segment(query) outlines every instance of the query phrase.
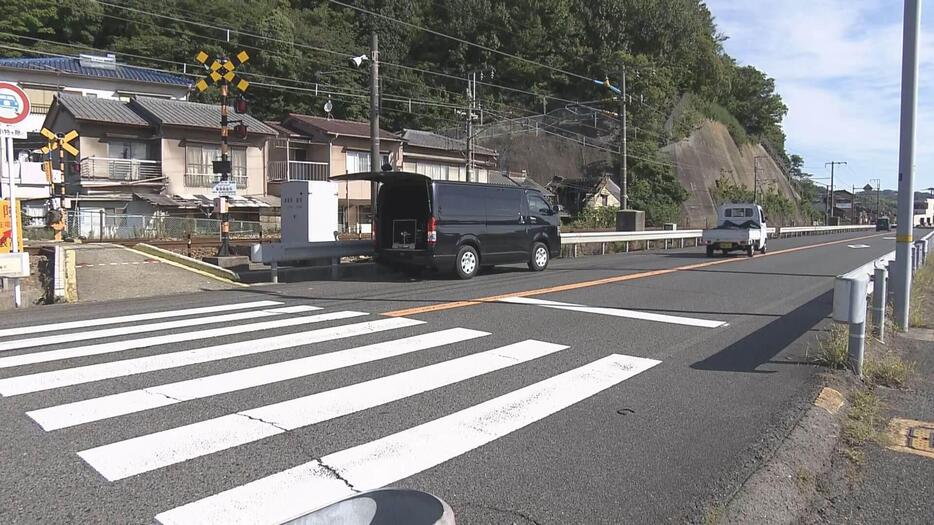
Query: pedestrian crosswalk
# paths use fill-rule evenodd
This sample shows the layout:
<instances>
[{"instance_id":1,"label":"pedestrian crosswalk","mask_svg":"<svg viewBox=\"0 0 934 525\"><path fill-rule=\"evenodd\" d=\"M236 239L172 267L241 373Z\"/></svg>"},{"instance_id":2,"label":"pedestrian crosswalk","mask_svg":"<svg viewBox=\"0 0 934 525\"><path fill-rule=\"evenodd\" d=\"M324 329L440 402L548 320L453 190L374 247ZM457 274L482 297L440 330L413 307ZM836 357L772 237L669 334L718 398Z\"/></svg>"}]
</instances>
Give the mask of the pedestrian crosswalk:
<instances>
[{"instance_id":1,"label":"pedestrian crosswalk","mask_svg":"<svg viewBox=\"0 0 934 525\"><path fill-rule=\"evenodd\" d=\"M429 400L439 391L493 373L515 375L524 386L430 421L413 421L409 428L322 456L259 479L243 479L204 498L184 498L178 507L161 509L154 518L164 525L204 523L281 523L361 491L382 487L432 468L546 418L658 365L660 361L612 353L573 369L558 369L550 377L537 381L521 381L524 367L575 351L568 345L534 339L508 341L508 333L498 335L465 327L435 328L425 321L303 304L286 305L275 301L256 301L0 329L0 400L52 391L56 401L24 413L44 432L66 432L70 429L119 427L127 416L146 422L146 431L125 439L76 447L72 452L110 484L153 474L169 466L182 473L187 461L197 458L202 466L219 452L240 450L248 444L412 398ZM263 403L262 391L284 382L376 362L401 364L404 356L414 357L439 349L456 354L453 358L380 376L350 380L336 388ZM234 392L242 406L225 407L226 413L164 429L170 412ZM224 372L191 374L192 365L219 364ZM181 375L170 382L147 381L155 371L163 381L175 370ZM245 357L262 358L265 364L241 366ZM212 338L238 336L235 341L211 345ZM108 395L87 395L99 384ZM100 356L93 363L85 363L89 356ZM286 327L298 330L275 334Z\"/></svg>"}]
</instances>

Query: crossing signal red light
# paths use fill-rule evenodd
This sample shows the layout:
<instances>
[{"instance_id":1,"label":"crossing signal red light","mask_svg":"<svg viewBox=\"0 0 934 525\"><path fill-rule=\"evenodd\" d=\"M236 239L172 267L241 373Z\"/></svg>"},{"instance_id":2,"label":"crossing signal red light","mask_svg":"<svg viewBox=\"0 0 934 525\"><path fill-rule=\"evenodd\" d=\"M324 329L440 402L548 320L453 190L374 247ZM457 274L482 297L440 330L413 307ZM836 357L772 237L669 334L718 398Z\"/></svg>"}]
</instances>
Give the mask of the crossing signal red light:
<instances>
[{"instance_id":1,"label":"crossing signal red light","mask_svg":"<svg viewBox=\"0 0 934 525\"><path fill-rule=\"evenodd\" d=\"M235 134L241 139L246 139L248 135L248 130L246 125L241 123L235 126L234 129Z\"/></svg>"},{"instance_id":2,"label":"crossing signal red light","mask_svg":"<svg viewBox=\"0 0 934 525\"><path fill-rule=\"evenodd\" d=\"M238 96L234 103L234 108L235 112L239 114L245 114L248 110L248 103L246 99L242 96Z\"/></svg>"}]
</instances>

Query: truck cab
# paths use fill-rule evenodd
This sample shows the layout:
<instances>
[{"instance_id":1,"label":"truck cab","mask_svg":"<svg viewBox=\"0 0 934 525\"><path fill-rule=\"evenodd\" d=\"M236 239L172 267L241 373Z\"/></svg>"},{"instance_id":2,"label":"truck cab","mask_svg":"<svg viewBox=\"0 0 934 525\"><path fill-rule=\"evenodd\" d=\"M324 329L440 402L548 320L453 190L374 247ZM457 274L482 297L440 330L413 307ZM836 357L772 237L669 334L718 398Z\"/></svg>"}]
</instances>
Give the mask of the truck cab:
<instances>
[{"instance_id":1,"label":"truck cab","mask_svg":"<svg viewBox=\"0 0 934 525\"><path fill-rule=\"evenodd\" d=\"M767 219L761 206L754 203L731 203L720 206L718 210L718 227L704 230L702 236L702 242L706 248L706 256L711 257L719 250L724 256L733 251L743 251L751 258L756 251L765 254L767 249Z\"/></svg>"}]
</instances>

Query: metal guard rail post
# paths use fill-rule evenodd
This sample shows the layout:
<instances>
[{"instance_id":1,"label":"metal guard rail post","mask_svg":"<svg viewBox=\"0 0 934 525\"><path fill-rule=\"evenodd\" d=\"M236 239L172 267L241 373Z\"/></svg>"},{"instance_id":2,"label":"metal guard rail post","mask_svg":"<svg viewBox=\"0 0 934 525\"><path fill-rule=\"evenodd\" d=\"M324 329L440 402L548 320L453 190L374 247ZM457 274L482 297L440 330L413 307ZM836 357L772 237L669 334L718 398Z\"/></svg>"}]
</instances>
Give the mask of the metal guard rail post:
<instances>
[{"instance_id":1,"label":"metal guard rail post","mask_svg":"<svg viewBox=\"0 0 934 525\"><path fill-rule=\"evenodd\" d=\"M833 318L835 322L848 323L848 354L850 366L858 376L862 378L862 373L865 345L865 325L867 305L867 296L871 294L873 299L872 317L876 334L880 341L884 338L885 310L887 295L886 275L891 282L890 267L895 258L895 250L879 258L835 278L833 302ZM913 243L911 254L912 260L912 274L923 266L929 248L934 239L934 231Z\"/></svg>"}]
</instances>

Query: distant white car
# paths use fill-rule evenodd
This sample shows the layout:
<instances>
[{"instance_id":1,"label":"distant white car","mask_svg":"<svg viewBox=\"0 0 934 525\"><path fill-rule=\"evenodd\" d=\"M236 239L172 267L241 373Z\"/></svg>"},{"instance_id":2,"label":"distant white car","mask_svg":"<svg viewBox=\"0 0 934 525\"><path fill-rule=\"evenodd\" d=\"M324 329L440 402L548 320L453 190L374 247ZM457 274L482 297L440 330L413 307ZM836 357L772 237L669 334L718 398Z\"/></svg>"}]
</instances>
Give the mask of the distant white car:
<instances>
[{"instance_id":1,"label":"distant white car","mask_svg":"<svg viewBox=\"0 0 934 525\"><path fill-rule=\"evenodd\" d=\"M706 255L711 258L718 249L725 255L732 251L745 251L748 256L752 257L756 250L764 254L767 250L767 227L765 214L761 206L751 203L727 204L721 206L718 211L718 227L704 230L702 236L702 242L706 247Z\"/></svg>"}]
</instances>

